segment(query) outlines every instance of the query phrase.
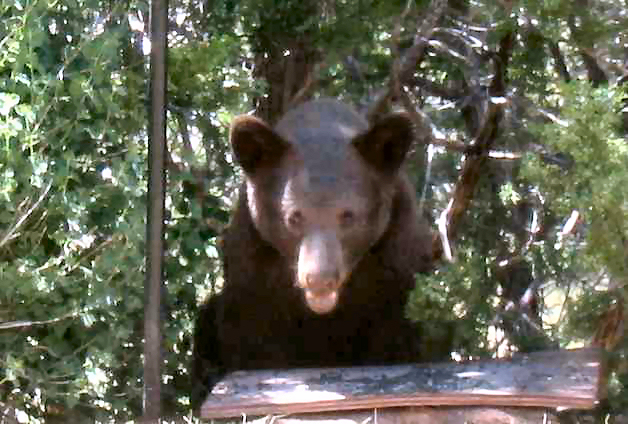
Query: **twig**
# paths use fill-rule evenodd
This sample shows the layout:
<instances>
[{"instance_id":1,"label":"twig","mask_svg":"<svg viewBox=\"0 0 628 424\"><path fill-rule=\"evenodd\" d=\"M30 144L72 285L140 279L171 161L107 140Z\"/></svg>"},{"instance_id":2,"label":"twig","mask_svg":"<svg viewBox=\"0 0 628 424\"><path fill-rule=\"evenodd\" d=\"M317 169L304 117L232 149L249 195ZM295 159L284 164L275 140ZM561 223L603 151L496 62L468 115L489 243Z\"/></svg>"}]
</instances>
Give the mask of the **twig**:
<instances>
[{"instance_id":1,"label":"twig","mask_svg":"<svg viewBox=\"0 0 628 424\"><path fill-rule=\"evenodd\" d=\"M48 320L34 321L24 320L20 321L16 321L0 322L0 331L4 330L21 329L28 327L39 326L45 325L52 324L65 320L69 318L74 318L79 315L75 311L62 316Z\"/></svg>"},{"instance_id":2,"label":"twig","mask_svg":"<svg viewBox=\"0 0 628 424\"><path fill-rule=\"evenodd\" d=\"M16 234L20 228L33 213L41 204L47 196L52 186L52 180L50 180L46 186L42 190L39 197L36 202L32 205L30 209L18 219L11 229L10 228L0 242L0 248L4 247L10 240L16 237Z\"/></svg>"},{"instance_id":3,"label":"twig","mask_svg":"<svg viewBox=\"0 0 628 424\"><path fill-rule=\"evenodd\" d=\"M314 65L314 70L307 75L304 85L295 93L287 104L286 110L289 110L300 103L302 103L309 95L315 84L318 80L316 75L318 75L320 68L326 66L324 61Z\"/></svg>"}]
</instances>

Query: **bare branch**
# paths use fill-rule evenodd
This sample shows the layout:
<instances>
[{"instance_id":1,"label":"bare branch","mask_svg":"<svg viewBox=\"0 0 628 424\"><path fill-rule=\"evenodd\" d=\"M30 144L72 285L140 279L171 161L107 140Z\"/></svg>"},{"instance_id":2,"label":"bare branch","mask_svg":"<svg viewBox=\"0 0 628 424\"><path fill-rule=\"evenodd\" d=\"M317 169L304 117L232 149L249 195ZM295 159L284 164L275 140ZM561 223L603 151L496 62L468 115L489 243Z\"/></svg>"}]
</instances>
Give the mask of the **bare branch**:
<instances>
[{"instance_id":1,"label":"bare branch","mask_svg":"<svg viewBox=\"0 0 628 424\"><path fill-rule=\"evenodd\" d=\"M408 83L421 88L429 93L429 95L440 97L447 100L459 100L463 98L467 95L465 91L459 87L454 88L448 87L442 84L439 84L426 78L416 76L408 80Z\"/></svg>"},{"instance_id":2,"label":"bare branch","mask_svg":"<svg viewBox=\"0 0 628 424\"><path fill-rule=\"evenodd\" d=\"M427 44L434 49L448 55L454 59L459 61L470 67L473 65L470 59L464 55L458 52L445 43L439 40L429 40Z\"/></svg>"},{"instance_id":3,"label":"bare branch","mask_svg":"<svg viewBox=\"0 0 628 424\"><path fill-rule=\"evenodd\" d=\"M567 21L573 41L578 46L578 50L583 61L587 72L587 76L593 87L597 87L601 84L608 82L608 77L599 64L593 48L593 42L584 35L582 30L576 24L576 18L574 14L570 14ZM588 0L581 0L578 2L584 14L581 18L588 19Z\"/></svg>"},{"instance_id":4,"label":"bare branch","mask_svg":"<svg viewBox=\"0 0 628 424\"><path fill-rule=\"evenodd\" d=\"M399 49L401 29L404 21L411 9L414 2L412 0L408 0L408 1L404 10L398 19L397 23L394 28L392 32L391 40L393 47L393 51L398 58L399 54Z\"/></svg>"},{"instance_id":5,"label":"bare branch","mask_svg":"<svg viewBox=\"0 0 628 424\"><path fill-rule=\"evenodd\" d=\"M15 223L7 232L0 241L0 248L4 247L7 243L18 236L19 231L22 226L28 219L39 207L48 195L52 186L52 180L51 180L43 187L38 199L26 212L17 219Z\"/></svg>"},{"instance_id":6,"label":"bare branch","mask_svg":"<svg viewBox=\"0 0 628 424\"><path fill-rule=\"evenodd\" d=\"M414 38L413 44L406 52L403 57L397 57L393 63L391 73L387 87L376 95L374 103L367 115L370 122L374 121L385 112L392 97L399 92L399 86L414 75L414 71L423 59L428 40L431 36L447 5L447 0L433 0L430 7L430 11L423 21Z\"/></svg>"},{"instance_id":7,"label":"bare branch","mask_svg":"<svg viewBox=\"0 0 628 424\"><path fill-rule=\"evenodd\" d=\"M173 110L175 108L170 108L174 113L175 117L176 117L182 139L183 145L187 154L191 157L195 154L190 140L190 136L188 128L187 121L184 114L182 110Z\"/></svg>"},{"instance_id":8,"label":"bare branch","mask_svg":"<svg viewBox=\"0 0 628 424\"><path fill-rule=\"evenodd\" d=\"M581 57L582 57L586 67L589 80L592 83L593 87L597 87L600 85L608 82L608 77L604 71L599 64L598 59L595 52L593 48L582 48L580 51Z\"/></svg>"},{"instance_id":9,"label":"bare branch","mask_svg":"<svg viewBox=\"0 0 628 424\"><path fill-rule=\"evenodd\" d=\"M326 66L326 63L323 61L314 65L314 71L307 74L305 82L303 86L294 95L287 104L288 105L286 110L289 110L295 106L303 102L310 96L313 89L318 81L317 76L321 68Z\"/></svg>"},{"instance_id":10,"label":"bare branch","mask_svg":"<svg viewBox=\"0 0 628 424\"><path fill-rule=\"evenodd\" d=\"M525 114L531 118L542 117L544 121L553 123L566 128L569 124L566 120L560 119L557 111L555 111L544 109L535 104L532 100L520 94L511 97L511 102L518 108L522 109Z\"/></svg>"},{"instance_id":11,"label":"bare branch","mask_svg":"<svg viewBox=\"0 0 628 424\"><path fill-rule=\"evenodd\" d=\"M403 57L396 59L399 63L399 74L394 76L401 82L412 76L418 64L422 61L427 43L435 29L438 22L441 18L446 8L447 4L447 0L433 0L431 7L431 11L424 19L414 39L414 42Z\"/></svg>"},{"instance_id":12,"label":"bare branch","mask_svg":"<svg viewBox=\"0 0 628 424\"><path fill-rule=\"evenodd\" d=\"M21 330L27 328L38 326L42 326L56 323L70 318L74 318L78 316L78 312L73 312L62 316L48 320L32 321L27 320L17 321L0 322L0 331L5 330Z\"/></svg>"},{"instance_id":13,"label":"bare branch","mask_svg":"<svg viewBox=\"0 0 628 424\"><path fill-rule=\"evenodd\" d=\"M554 69L562 79L566 82L571 82L571 76L567 68L566 63L559 46L557 42L551 40L547 40L548 47L554 61Z\"/></svg>"},{"instance_id":14,"label":"bare branch","mask_svg":"<svg viewBox=\"0 0 628 424\"><path fill-rule=\"evenodd\" d=\"M472 198L488 157L488 153L496 138L503 113L505 85L507 67L514 40L514 32L507 32L500 41L499 48L494 60L495 72L489 91L488 105L483 122L477 135L471 145L471 150L465 155L462 169L451 199L447 208L443 211L439 220L440 238L434 241L434 259L439 259L443 253L448 260L454 260L451 251L450 241L454 239L457 228Z\"/></svg>"}]
</instances>

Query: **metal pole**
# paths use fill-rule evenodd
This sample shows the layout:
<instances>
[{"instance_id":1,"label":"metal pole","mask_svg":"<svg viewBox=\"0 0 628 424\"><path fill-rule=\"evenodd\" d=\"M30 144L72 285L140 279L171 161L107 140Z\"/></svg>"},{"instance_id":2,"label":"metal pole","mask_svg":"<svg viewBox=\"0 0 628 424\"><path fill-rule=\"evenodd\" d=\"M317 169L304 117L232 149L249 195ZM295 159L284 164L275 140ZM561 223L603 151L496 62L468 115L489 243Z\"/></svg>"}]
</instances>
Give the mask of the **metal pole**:
<instances>
[{"instance_id":1,"label":"metal pole","mask_svg":"<svg viewBox=\"0 0 628 424\"><path fill-rule=\"evenodd\" d=\"M163 230L166 176L165 171L166 145L166 91L167 71L166 67L167 49L167 22L168 0L151 0L151 20L150 93L149 135L147 226L144 333L144 413L142 421L148 423L158 423L161 416L161 372L162 352L161 299L163 281L163 259L164 243Z\"/></svg>"}]
</instances>

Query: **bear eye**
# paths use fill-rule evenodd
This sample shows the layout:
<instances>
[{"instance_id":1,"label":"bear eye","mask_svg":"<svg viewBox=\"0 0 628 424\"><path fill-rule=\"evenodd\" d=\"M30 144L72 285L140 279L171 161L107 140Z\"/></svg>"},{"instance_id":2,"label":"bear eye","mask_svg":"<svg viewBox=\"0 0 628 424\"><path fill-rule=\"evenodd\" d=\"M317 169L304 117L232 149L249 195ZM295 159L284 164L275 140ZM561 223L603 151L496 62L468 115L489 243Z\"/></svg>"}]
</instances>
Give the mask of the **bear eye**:
<instances>
[{"instance_id":1,"label":"bear eye","mask_svg":"<svg viewBox=\"0 0 628 424\"><path fill-rule=\"evenodd\" d=\"M339 216L339 219L340 225L345 227L353 225L356 219L355 213L353 211L349 210L344 210L346 211L341 212Z\"/></svg>"},{"instance_id":2,"label":"bear eye","mask_svg":"<svg viewBox=\"0 0 628 424\"><path fill-rule=\"evenodd\" d=\"M304 217L302 213L302 212L297 210L290 213L287 220L288 226L292 229L298 230L303 226L304 222Z\"/></svg>"}]
</instances>

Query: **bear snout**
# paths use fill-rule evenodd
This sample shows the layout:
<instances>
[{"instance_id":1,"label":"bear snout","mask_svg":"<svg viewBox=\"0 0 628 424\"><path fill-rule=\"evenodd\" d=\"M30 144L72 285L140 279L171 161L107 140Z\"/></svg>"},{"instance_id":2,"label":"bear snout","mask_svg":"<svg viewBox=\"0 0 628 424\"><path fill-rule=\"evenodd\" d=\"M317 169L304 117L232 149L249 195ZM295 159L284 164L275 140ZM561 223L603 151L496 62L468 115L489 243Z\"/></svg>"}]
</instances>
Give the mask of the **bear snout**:
<instances>
[{"instance_id":1,"label":"bear snout","mask_svg":"<svg viewBox=\"0 0 628 424\"><path fill-rule=\"evenodd\" d=\"M307 273L305 276L305 285L301 286L315 292L319 292L334 291L338 289L341 282L339 270L327 270L329 271Z\"/></svg>"},{"instance_id":2,"label":"bear snout","mask_svg":"<svg viewBox=\"0 0 628 424\"><path fill-rule=\"evenodd\" d=\"M329 313L336 307L338 300L338 293L348 273L345 268L340 241L332 231L327 233L316 233L304 238L299 249L298 261L297 284L304 291L306 303L311 310L319 314Z\"/></svg>"},{"instance_id":3,"label":"bear snout","mask_svg":"<svg viewBox=\"0 0 628 424\"><path fill-rule=\"evenodd\" d=\"M304 274L304 282L299 281L298 285L303 289L307 306L314 312L318 314L324 314L332 312L335 308L338 302L338 292L340 289L343 281L338 270L328 270L324 271L315 271Z\"/></svg>"}]
</instances>

